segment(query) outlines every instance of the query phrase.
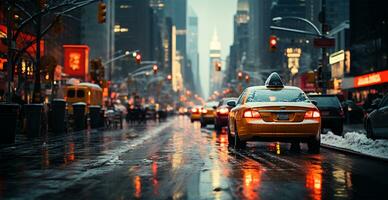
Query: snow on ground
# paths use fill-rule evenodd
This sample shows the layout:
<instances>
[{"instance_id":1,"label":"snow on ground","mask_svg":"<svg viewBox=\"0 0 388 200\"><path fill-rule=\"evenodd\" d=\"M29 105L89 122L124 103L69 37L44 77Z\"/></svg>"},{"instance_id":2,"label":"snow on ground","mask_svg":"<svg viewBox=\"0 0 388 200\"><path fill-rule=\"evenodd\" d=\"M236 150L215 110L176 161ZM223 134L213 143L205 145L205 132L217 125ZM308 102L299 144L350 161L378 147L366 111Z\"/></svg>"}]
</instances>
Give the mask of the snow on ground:
<instances>
[{"instance_id":1,"label":"snow on ground","mask_svg":"<svg viewBox=\"0 0 388 200\"><path fill-rule=\"evenodd\" d=\"M388 140L376 140L368 139L365 134L358 132L349 132L345 133L343 137L335 135L330 131L326 134L321 134L321 143L327 145L349 150L359 153L375 157L383 158L388 160Z\"/></svg>"}]
</instances>

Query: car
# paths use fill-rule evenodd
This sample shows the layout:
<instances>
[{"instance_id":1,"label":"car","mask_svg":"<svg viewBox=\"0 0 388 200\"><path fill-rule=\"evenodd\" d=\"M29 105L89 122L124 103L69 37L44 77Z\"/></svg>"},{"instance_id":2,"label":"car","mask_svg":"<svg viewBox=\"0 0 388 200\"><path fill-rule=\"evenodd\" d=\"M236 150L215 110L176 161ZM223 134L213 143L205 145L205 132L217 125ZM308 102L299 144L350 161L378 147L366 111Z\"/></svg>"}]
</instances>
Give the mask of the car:
<instances>
[{"instance_id":1,"label":"car","mask_svg":"<svg viewBox=\"0 0 388 200\"><path fill-rule=\"evenodd\" d=\"M230 97L228 98L224 98L220 100L218 105L216 109L215 122L215 129L217 132L221 131L222 127L228 126L228 119L229 111L233 108L229 106L226 104L230 101L235 101L238 99L236 98Z\"/></svg>"},{"instance_id":2,"label":"car","mask_svg":"<svg viewBox=\"0 0 388 200\"><path fill-rule=\"evenodd\" d=\"M314 102L310 100L300 88L292 86L284 86L279 75L274 72L267 79L264 86L252 86L245 89L236 102L232 101L227 102L229 106L233 107L229 114L229 126L228 137L230 146L237 148L245 148L248 141L273 141L288 142L299 145L300 142L306 142L311 153L319 153L320 149L321 120L319 111Z\"/></svg>"},{"instance_id":3,"label":"car","mask_svg":"<svg viewBox=\"0 0 388 200\"><path fill-rule=\"evenodd\" d=\"M373 110L366 116L364 126L366 130L368 139L369 138L374 139L382 138L383 139L388 139L388 123L384 120L388 119L388 95L385 95L382 99L378 99L374 100L371 106L372 106Z\"/></svg>"},{"instance_id":4,"label":"car","mask_svg":"<svg viewBox=\"0 0 388 200\"><path fill-rule=\"evenodd\" d=\"M201 111L201 117L200 121L201 123L201 127L205 127L210 124L214 124L214 119L216 112L216 110L218 103L217 101L208 101L204 106Z\"/></svg>"},{"instance_id":5,"label":"car","mask_svg":"<svg viewBox=\"0 0 388 200\"><path fill-rule=\"evenodd\" d=\"M343 127L345 116L340 102L337 96L335 95L309 95L309 98L317 102L317 106L319 110L321 115L322 125L322 130L325 129L330 129L334 134L338 135L342 135L343 131Z\"/></svg>"},{"instance_id":6,"label":"car","mask_svg":"<svg viewBox=\"0 0 388 200\"><path fill-rule=\"evenodd\" d=\"M341 103L344 112L346 123L352 124L350 123L362 123L365 115L365 113L364 109L360 106L357 105L354 101L350 100L346 100Z\"/></svg>"},{"instance_id":7,"label":"car","mask_svg":"<svg viewBox=\"0 0 388 200\"><path fill-rule=\"evenodd\" d=\"M202 110L201 106L193 106L195 107L191 108L190 113L190 118L191 122L198 121L200 121L201 117L201 110Z\"/></svg>"}]
</instances>

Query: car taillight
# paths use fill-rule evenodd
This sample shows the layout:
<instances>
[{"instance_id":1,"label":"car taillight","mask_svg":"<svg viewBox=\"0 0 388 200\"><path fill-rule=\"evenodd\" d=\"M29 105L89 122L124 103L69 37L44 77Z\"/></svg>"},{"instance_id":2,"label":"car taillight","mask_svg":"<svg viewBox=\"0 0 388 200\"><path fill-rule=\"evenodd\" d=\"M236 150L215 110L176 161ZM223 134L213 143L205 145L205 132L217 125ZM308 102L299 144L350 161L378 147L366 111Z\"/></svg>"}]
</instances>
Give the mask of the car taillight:
<instances>
[{"instance_id":1,"label":"car taillight","mask_svg":"<svg viewBox=\"0 0 388 200\"><path fill-rule=\"evenodd\" d=\"M207 109L202 109L202 113L207 113Z\"/></svg>"},{"instance_id":2,"label":"car taillight","mask_svg":"<svg viewBox=\"0 0 388 200\"><path fill-rule=\"evenodd\" d=\"M198 109L194 108L192 108L191 111L193 113L197 113L198 111Z\"/></svg>"},{"instance_id":3,"label":"car taillight","mask_svg":"<svg viewBox=\"0 0 388 200\"><path fill-rule=\"evenodd\" d=\"M223 114L228 114L229 112L228 108L221 108L217 110L218 113Z\"/></svg>"},{"instance_id":4,"label":"car taillight","mask_svg":"<svg viewBox=\"0 0 388 200\"><path fill-rule=\"evenodd\" d=\"M261 117L258 111L250 110L246 110L245 112L244 110L243 117L246 118L259 118Z\"/></svg>"},{"instance_id":5,"label":"car taillight","mask_svg":"<svg viewBox=\"0 0 388 200\"><path fill-rule=\"evenodd\" d=\"M342 108L341 108L339 112L339 115L343 117L344 116L344 112Z\"/></svg>"},{"instance_id":6,"label":"car taillight","mask_svg":"<svg viewBox=\"0 0 388 200\"><path fill-rule=\"evenodd\" d=\"M305 114L304 118L307 119L320 118L320 114L319 111L313 110L309 111L308 110Z\"/></svg>"}]
</instances>

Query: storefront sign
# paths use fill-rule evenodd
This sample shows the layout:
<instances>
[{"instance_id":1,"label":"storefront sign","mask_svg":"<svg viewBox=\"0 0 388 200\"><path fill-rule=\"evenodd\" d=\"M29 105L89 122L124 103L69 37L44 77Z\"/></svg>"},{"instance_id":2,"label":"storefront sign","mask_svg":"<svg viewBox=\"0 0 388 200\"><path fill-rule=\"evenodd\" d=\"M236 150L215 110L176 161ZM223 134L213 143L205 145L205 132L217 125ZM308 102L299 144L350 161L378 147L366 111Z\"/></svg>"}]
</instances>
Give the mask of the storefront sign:
<instances>
[{"instance_id":1,"label":"storefront sign","mask_svg":"<svg viewBox=\"0 0 388 200\"><path fill-rule=\"evenodd\" d=\"M329 60L329 64L331 64L331 65L335 63L337 63L341 61L344 61L345 59L345 53L342 49L341 51L336 52L330 55Z\"/></svg>"},{"instance_id":2,"label":"storefront sign","mask_svg":"<svg viewBox=\"0 0 388 200\"><path fill-rule=\"evenodd\" d=\"M68 74L71 77L79 78L82 79L86 81L88 76L88 71L89 71L88 67L89 59L89 47L86 45L63 45L64 51L64 73Z\"/></svg>"},{"instance_id":3,"label":"storefront sign","mask_svg":"<svg viewBox=\"0 0 388 200\"><path fill-rule=\"evenodd\" d=\"M360 87L362 87L374 85L388 82L388 70L384 71L368 74L360 76L354 78L354 86L355 88Z\"/></svg>"}]
</instances>

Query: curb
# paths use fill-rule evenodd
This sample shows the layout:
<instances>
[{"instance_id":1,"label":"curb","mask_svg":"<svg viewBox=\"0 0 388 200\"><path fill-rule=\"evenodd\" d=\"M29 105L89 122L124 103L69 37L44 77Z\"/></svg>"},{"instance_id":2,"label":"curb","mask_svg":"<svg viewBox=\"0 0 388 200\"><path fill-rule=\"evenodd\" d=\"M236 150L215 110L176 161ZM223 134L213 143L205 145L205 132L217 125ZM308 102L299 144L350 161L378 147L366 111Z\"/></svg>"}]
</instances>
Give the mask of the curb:
<instances>
[{"instance_id":1,"label":"curb","mask_svg":"<svg viewBox=\"0 0 388 200\"><path fill-rule=\"evenodd\" d=\"M356 155L362 157L378 160L386 162L388 162L388 158L379 157L366 154L361 153L353 150L343 148L334 146L321 143L321 145L320 146L324 148L333 150L338 151L345 153Z\"/></svg>"}]
</instances>

